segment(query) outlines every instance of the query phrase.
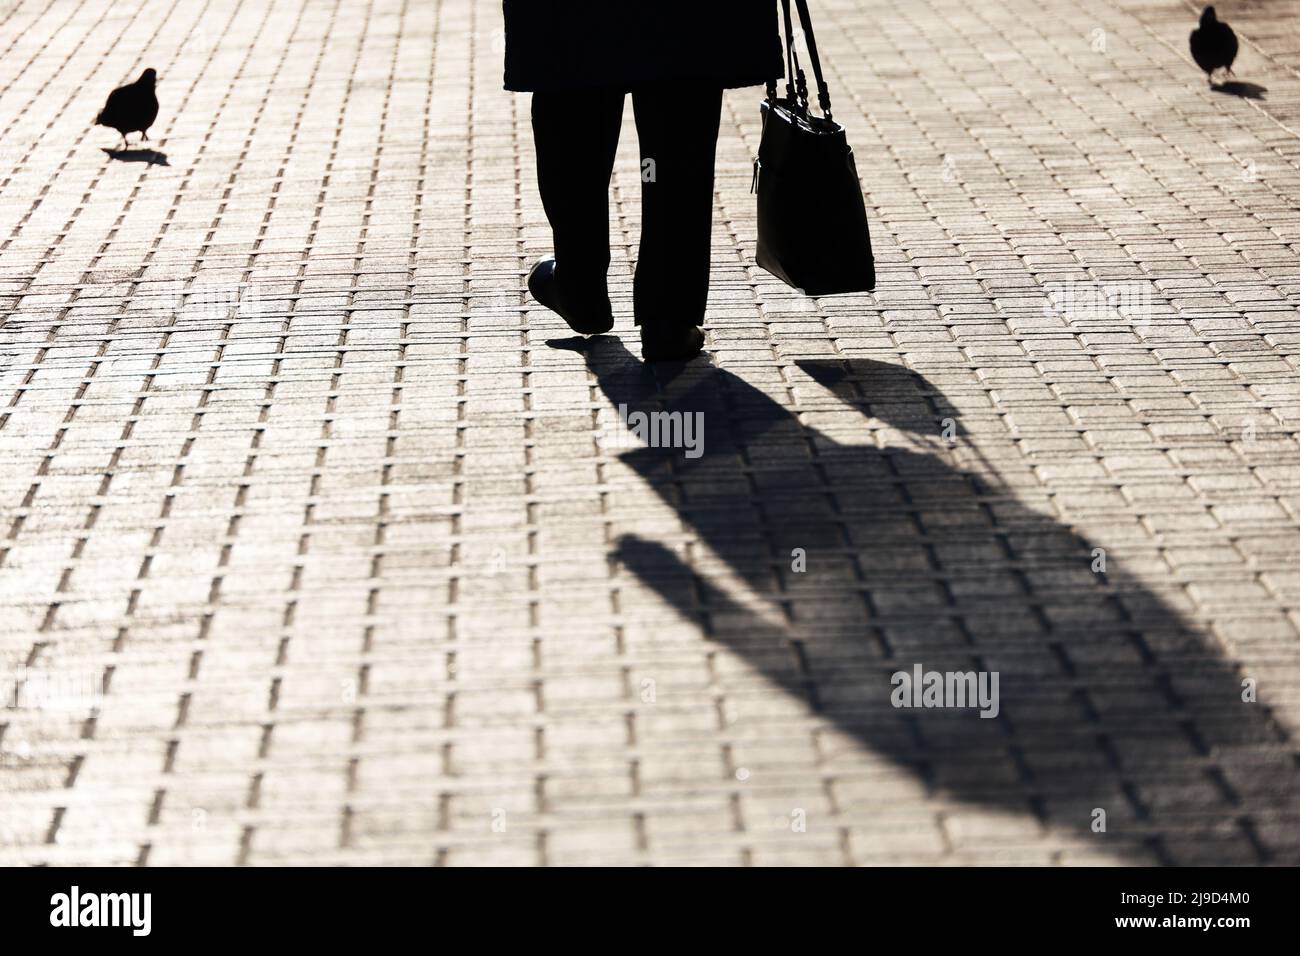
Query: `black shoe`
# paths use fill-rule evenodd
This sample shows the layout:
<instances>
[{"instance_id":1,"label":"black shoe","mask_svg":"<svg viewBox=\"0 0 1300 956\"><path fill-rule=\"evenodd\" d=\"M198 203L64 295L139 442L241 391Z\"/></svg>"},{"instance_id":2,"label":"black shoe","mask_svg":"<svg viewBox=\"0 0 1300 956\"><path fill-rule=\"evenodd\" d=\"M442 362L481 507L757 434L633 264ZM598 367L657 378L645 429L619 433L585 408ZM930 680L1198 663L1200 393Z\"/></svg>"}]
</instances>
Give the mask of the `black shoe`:
<instances>
[{"instance_id":1,"label":"black shoe","mask_svg":"<svg viewBox=\"0 0 1300 956\"><path fill-rule=\"evenodd\" d=\"M584 335L598 335L609 331L615 324L607 293L602 292L588 296L583 304L561 301L556 282L556 261L554 257L547 257L540 260L530 272L527 283L530 292L540 304L561 316L574 331Z\"/></svg>"},{"instance_id":2,"label":"black shoe","mask_svg":"<svg viewBox=\"0 0 1300 956\"><path fill-rule=\"evenodd\" d=\"M685 361L695 357L702 351L705 340L703 330L693 324L686 326L673 326L666 328L642 326L641 330L643 359L648 362L669 361Z\"/></svg>"}]
</instances>

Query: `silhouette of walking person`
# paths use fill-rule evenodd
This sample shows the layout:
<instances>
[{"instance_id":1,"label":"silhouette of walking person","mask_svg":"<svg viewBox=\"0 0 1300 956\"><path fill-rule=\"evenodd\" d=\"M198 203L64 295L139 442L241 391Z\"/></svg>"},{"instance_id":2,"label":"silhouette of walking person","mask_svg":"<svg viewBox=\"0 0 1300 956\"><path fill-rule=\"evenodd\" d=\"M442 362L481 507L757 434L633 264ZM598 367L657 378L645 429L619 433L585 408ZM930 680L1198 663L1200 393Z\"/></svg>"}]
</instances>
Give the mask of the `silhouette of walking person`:
<instances>
[{"instance_id":1,"label":"silhouette of walking person","mask_svg":"<svg viewBox=\"0 0 1300 956\"><path fill-rule=\"evenodd\" d=\"M533 94L532 111L540 196L554 236L554 256L539 261L528 276L532 296L585 336L609 332L614 322L605 279L610 262L608 193L627 93L632 95L642 163L642 231L634 284L634 309L646 361L691 358L703 348L702 324L708 297L715 155L724 89L763 84L784 74L775 0L658 0L654 3L627 4L598 0L568 0L564 3L504 0L506 31L505 88Z\"/></svg>"}]
</instances>

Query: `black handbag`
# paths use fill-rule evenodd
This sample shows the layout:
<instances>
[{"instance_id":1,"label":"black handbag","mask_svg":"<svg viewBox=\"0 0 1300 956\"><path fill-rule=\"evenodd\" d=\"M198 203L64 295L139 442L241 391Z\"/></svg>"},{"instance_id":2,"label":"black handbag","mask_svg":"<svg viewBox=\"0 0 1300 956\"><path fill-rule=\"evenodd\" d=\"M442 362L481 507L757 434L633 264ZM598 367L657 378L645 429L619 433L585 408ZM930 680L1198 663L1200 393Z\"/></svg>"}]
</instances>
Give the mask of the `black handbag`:
<instances>
[{"instance_id":1,"label":"black handbag","mask_svg":"<svg viewBox=\"0 0 1300 956\"><path fill-rule=\"evenodd\" d=\"M763 126L758 158L754 165L753 191L757 192L758 224L757 262L760 267L810 296L872 291L875 285L875 269L864 202L852 152L843 127L832 120L830 96L818 55L807 0L795 0L816 81L822 117L814 114L809 105L806 77L799 64L789 0L782 0L787 68L785 97L778 99L775 79L768 82L766 101L762 104Z\"/></svg>"}]
</instances>

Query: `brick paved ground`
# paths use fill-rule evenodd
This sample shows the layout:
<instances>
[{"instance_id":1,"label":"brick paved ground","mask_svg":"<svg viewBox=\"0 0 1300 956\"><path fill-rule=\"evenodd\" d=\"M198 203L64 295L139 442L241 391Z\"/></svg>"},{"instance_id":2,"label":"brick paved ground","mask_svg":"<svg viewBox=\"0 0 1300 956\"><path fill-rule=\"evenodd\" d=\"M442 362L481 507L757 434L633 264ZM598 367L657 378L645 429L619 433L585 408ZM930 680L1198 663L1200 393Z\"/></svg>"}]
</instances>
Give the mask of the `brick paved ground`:
<instances>
[{"instance_id":1,"label":"brick paved ground","mask_svg":"<svg viewBox=\"0 0 1300 956\"><path fill-rule=\"evenodd\" d=\"M547 247L522 98L499 92L500 6L490 0L37 0L0 6L0 668L11 707L0 711L0 863L698 863L702 864L1300 862L1300 643L1300 321L1300 61L1285 3L1220 5L1247 32L1237 76L1270 89L1262 101L1211 92L1185 51L1192 11L1174 0L816 0L829 71L868 192L881 274L876 296L806 300L755 269L750 163L758 138L756 90L729 96L721 146L709 363L651 377L613 337L577 349L558 320L522 296L524 270ZM889 674L914 666L1000 673L1001 716L891 708ZM112 161L113 133L87 126L107 90L150 65L162 76L154 156ZM607 421L617 403L705 412L705 455L627 447ZM627 339L639 176L630 125L614 186L617 330ZM92 714L85 687L108 687Z\"/></svg>"}]
</instances>

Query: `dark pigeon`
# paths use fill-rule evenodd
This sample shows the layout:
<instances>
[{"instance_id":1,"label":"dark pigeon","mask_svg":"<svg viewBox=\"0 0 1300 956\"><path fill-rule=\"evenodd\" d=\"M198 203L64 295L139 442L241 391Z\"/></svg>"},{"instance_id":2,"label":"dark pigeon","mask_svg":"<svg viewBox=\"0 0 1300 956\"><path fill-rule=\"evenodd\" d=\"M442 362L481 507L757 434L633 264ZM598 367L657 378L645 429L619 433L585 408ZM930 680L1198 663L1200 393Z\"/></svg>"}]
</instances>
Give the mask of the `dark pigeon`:
<instances>
[{"instance_id":1,"label":"dark pigeon","mask_svg":"<svg viewBox=\"0 0 1300 956\"><path fill-rule=\"evenodd\" d=\"M151 68L145 70L137 81L113 90L96 120L96 124L117 130L122 135L124 148L127 143L127 133L140 132L144 141L148 140L147 131L157 117L159 105L155 90L156 72Z\"/></svg>"},{"instance_id":2,"label":"dark pigeon","mask_svg":"<svg viewBox=\"0 0 1300 956\"><path fill-rule=\"evenodd\" d=\"M1207 6L1201 15L1199 27L1190 33L1190 48L1193 59L1212 79L1215 71L1221 68L1232 74L1232 64L1238 51L1238 39L1230 26L1218 20L1213 6Z\"/></svg>"}]
</instances>

